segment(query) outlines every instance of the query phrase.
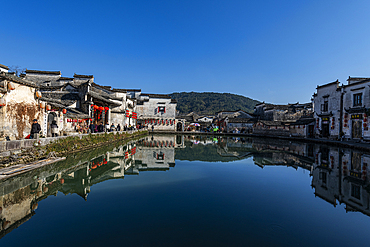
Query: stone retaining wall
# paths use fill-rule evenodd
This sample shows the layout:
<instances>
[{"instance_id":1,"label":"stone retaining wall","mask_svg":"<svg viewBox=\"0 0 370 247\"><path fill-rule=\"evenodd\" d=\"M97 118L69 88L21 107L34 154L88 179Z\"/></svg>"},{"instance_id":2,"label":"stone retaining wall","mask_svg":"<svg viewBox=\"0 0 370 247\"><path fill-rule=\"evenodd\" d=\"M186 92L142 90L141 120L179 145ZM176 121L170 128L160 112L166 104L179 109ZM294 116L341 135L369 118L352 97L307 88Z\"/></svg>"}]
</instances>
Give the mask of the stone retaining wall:
<instances>
[{"instance_id":1,"label":"stone retaining wall","mask_svg":"<svg viewBox=\"0 0 370 247\"><path fill-rule=\"evenodd\" d=\"M68 136L50 137L46 138L32 139L26 139L10 141L0 141L0 157L9 156L14 153L20 152L21 149L25 149L33 147L35 145L44 146L56 140L66 138L72 136L70 135ZM83 135L84 136L89 135L90 134L77 134L73 136L77 136L81 139ZM104 132L100 132L102 133L93 133L93 135L100 134L104 134ZM127 131L127 133L133 133L137 131L135 131ZM122 131L118 133L121 133L125 131ZM111 133L115 133L117 132L113 132ZM107 132L110 133L112 132Z\"/></svg>"}]
</instances>

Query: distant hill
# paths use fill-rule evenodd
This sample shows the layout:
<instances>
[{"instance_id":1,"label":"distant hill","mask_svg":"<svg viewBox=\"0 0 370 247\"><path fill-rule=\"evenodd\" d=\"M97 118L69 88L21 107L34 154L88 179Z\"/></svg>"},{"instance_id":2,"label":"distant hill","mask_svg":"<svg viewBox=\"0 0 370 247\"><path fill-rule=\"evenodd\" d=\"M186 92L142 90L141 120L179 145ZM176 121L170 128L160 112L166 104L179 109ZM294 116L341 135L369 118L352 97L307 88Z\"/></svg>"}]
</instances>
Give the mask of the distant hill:
<instances>
[{"instance_id":1,"label":"distant hill","mask_svg":"<svg viewBox=\"0 0 370 247\"><path fill-rule=\"evenodd\" d=\"M240 109L250 113L253 112L254 106L261 102L243 96L234 94L226 93L220 93L206 92L202 93L192 92L182 92L180 93L174 93L170 94L171 98L176 99L178 103L177 104L177 109L180 114L184 114L188 113L193 112L200 114L214 114L219 111L226 110L234 111Z\"/></svg>"}]
</instances>

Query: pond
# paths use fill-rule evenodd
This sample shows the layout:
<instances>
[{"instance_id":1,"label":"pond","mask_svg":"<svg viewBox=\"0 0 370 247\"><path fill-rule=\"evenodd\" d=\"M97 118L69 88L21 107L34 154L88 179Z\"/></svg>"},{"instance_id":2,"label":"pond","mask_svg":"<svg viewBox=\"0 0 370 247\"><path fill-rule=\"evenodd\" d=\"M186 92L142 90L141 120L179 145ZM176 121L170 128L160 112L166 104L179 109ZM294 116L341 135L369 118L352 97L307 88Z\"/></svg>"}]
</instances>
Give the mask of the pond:
<instances>
[{"instance_id":1,"label":"pond","mask_svg":"<svg viewBox=\"0 0 370 247\"><path fill-rule=\"evenodd\" d=\"M370 214L370 177L369 173L370 155L354 150L308 143L295 143L287 141L257 138L233 138L156 135L122 145L110 146L71 155L64 161L3 181L0 185L0 246L209 246L365 246L369 244Z\"/></svg>"}]
</instances>

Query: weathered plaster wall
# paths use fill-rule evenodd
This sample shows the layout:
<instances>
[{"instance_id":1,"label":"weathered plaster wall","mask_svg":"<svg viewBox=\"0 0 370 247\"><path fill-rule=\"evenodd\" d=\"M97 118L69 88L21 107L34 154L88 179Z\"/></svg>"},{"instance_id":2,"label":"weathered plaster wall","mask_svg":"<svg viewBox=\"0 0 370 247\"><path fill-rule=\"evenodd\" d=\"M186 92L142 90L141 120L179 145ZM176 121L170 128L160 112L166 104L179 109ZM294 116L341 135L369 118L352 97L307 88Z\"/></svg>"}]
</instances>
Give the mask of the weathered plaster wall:
<instances>
[{"instance_id":1,"label":"weathered plaster wall","mask_svg":"<svg viewBox=\"0 0 370 247\"><path fill-rule=\"evenodd\" d=\"M4 116L1 122L1 131L3 136L9 136L10 140L20 139L26 137L30 132L31 127L33 119L38 119L39 124L42 126L44 121L43 114L43 110L38 105L38 103L35 99L35 89L33 88L15 83L12 83L15 85L15 89L10 91L6 93L4 97L6 101L6 106L2 107L1 114Z\"/></svg>"}]
</instances>

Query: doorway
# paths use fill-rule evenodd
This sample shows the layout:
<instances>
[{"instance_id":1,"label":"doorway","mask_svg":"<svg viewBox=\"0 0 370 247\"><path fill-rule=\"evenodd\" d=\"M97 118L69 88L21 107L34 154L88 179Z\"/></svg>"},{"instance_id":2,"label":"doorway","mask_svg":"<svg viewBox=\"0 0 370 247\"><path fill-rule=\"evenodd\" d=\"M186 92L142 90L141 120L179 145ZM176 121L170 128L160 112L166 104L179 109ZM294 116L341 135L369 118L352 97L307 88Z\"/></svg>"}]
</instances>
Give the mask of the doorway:
<instances>
[{"instance_id":1,"label":"doorway","mask_svg":"<svg viewBox=\"0 0 370 247\"><path fill-rule=\"evenodd\" d=\"M183 128L182 122L178 122L177 125L177 131L183 131L183 129L182 126Z\"/></svg>"},{"instance_id":2,"label":"doorway","mask_svg":"<svg viewBox=\"0 0 370 247\"><path fill-rule=\"evenodd\" d=\"M329 137L329 122L327 121L323 121L322 124L322 136L325 137Z\"/></svg>"},{"instance_id":3,"label":"doorway","mask_svg":"<svg viewBox=\"0 0 370 247\"><path fill-rule=\"evenodd\" d=\"M309 138L313 138L314 136L314 125L308 125L308 136Z\"/></svg>"},{"instance_id":4,"label":"doorway","mask_svg":"<svg viewBox=\"0 0 370 247\"><path fill-rule=\"evenodd\" d=\"M360 120L352 120L352 138L355 139L360 139L362 136L362 121Z\"/></svg>"},{"instance_id":5,"label":"doorway","mask_svg":"<svg viewBox=\"0 0 370 247\"><path fill-rule=\"evenodd\" d=\"M55 112L51 112L48 114L47 123L47 137L51 137L52 136L51 129L51 124L53 120L57 121L57 116Z\"/></svg>"}]
</instances>

